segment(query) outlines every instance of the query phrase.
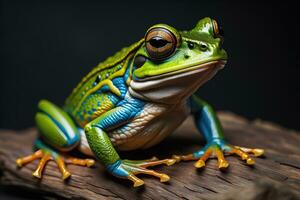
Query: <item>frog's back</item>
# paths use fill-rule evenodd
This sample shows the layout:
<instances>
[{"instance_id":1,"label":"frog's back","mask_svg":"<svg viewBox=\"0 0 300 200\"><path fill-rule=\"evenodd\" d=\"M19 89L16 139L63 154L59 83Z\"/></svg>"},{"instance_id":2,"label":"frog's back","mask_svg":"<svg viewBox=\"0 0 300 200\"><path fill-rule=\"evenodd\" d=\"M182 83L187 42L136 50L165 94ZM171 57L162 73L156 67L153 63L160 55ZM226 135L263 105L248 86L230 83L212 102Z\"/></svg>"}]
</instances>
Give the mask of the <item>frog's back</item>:
<instances>
[{"instance_id":1,"label":"frog's back","mask_svg":"<svg viewBox=\"0 0 300 200\"><path fill-rule=\"evenodd\" d=\"M79 125L83 125L88 122L107 111L113 108L120 97L121 97L123 88L119 88L124 75L128 66L129 60L131 56L135 49L139 47L143 41L142 40L128 47L123 48L123 49L99 64L83 78L79 84L75 87L70 95L66 100L65 105L65 109L75 120Z\"/></svg>"}]
</instances>

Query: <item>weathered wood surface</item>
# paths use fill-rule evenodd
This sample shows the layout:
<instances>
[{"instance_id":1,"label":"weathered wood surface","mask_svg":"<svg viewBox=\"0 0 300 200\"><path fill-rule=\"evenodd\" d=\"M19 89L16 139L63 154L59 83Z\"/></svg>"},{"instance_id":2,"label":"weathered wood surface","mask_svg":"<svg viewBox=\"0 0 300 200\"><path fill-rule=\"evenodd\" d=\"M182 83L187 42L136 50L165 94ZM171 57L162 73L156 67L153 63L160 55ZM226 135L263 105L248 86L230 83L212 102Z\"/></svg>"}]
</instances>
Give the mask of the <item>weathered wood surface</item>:
<instances>
[{"instance_id":1,"label":"weathered wood surface","mask_svg":"<svg viewBox=\"0 0 300 200\"><path fill-rule=\"evenodd\" d=\"M15 166L15 158L31 153L31 147L37 133L36 128L18 132L6 130L0 131L0 184L6 188L19 188L37 194L41 197L52 197L62 199L167 199L249 199L300 199L300 133L282 128L276 125L258 120L249 121L232 113L219 113L228 140L233 144L248 147L262 148L266 150L265 158L256 158L256 163L254 167L247 166L238 158L233 156L227 157L231 167L225 172L218 171L216 160L210 160L204 170L196 170L192 162L183 162L168 166L155 167L155 170L168 174L171 178L168 184L161 183L155 178L147 176L139 176L145 180L145 186L140 188L133 188L130 181L117 179L108 174L101 165L91 168L68 165L69 171L74 175L65 183L61 179L55 163L51 160L47 166L42 180L38 180L30 175L36 166L37 162L31 163L20 169ZM121 154L123 158L136 159L150 158L154 155L160 158L166 158L174 154L189 153L199 148L205 144L201 136L196 130L190 118L170 137L159 145L147 150L130 152Z\"/></svg>"}]
</instances>

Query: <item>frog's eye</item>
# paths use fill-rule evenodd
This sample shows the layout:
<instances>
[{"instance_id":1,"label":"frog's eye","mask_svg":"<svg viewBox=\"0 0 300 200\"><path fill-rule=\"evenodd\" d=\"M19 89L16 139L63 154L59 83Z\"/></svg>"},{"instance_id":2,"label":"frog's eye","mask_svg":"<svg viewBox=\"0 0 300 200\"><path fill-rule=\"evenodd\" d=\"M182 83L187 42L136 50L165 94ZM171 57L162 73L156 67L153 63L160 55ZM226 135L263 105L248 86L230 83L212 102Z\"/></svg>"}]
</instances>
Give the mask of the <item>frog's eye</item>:
<instances>
[{"instance_id":1,"label":"frog's eye","mask_svg":"<svg viewBox=\"0 0 300 200\"><path fill-rule=\"evenodd\" d=\"M222 39L223 41L224 36L224 32L221 26L219 26L217 22L214 20L212 20L214 35L214 36Z\"/></svg>"},{"instance_id":2,"label":"frog's eye","mask_svg":"<svg viewBox=\"0 0 300 200\"><path fill-rule=\"evenodd\" d=\"M168 58L169 56L175 52L176 46L178 42L177 39L173 33L169 30L165 28L161 27L156 27L152 29L151 29L147 32L145 37L146 45L145 45L147 52L151 59L156 60L160 60Z\"/></svg>"}]
</instances>

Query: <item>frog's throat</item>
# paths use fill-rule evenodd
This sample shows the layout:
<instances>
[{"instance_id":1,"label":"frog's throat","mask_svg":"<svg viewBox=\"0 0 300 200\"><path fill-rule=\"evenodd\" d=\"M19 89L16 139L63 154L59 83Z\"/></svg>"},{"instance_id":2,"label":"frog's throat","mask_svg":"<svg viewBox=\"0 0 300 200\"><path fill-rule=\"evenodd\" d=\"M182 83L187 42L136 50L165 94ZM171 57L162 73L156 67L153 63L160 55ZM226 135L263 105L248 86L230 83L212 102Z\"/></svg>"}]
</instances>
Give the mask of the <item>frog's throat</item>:
<instances>
[{"instance_id":1,"label":"frog's throat","mask_svg":"<svg viewBox=\"0 0 300 200\"><path fill-rule=\"evenodd\" d=\"M129 93L133 96L147 101L154 102L164 103L169 104L176 104L186 99L192 95L196 90L213 77L219 70L223 68L226 63L226 60L219 60L205 63L200 65L196 65L188 68L164 74L146 78L138 81L132 80L129 85Z\"/></svg>"}]
</instances>

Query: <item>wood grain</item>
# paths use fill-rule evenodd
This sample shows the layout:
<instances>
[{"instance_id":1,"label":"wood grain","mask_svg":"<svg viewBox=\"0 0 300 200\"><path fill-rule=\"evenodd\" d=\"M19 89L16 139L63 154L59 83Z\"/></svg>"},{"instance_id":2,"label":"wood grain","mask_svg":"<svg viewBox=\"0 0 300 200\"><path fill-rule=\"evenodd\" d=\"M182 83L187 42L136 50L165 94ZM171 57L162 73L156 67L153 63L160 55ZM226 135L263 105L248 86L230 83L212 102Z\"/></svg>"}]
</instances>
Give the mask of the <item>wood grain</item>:
<instances>
[{"instance_id":1,"label":"wood grain","mask_svg":"<svg viewBox=\"0 0 300 200\"><path fill-rule=\"evenodd\" d=\"M148 176L140 176L145 182L145 187L133 188L130 181L115 178L108 174L100 164L92 168L87 168L71 165L67 165L73 176L67 181L63 182L54 162L50 161L46 167L42 181L38 180L30 175L37 165L37 161L31 163L20 169L15 166L15 158L30 154L32 150L32 144L37 134L37 130L33 128L22 131L0 130L0 184L6 188L15 188L11 191L25 190L31 193L35 193L41 197L51 197L61 199L178 199L247 199L300 199L300 133L283 128L275 124L259 120L249 121L241 117L228 112L220 112L219 115L228 141L235 145L266 149L265 158L256 158L256 163L254 167L249 167L237 157L231 156L227 158L231 166L224 172L218 171L216 160L209 160L204 170L196 170L192 162L182 162L169 166L154 167L155 170L168 174L171 178L168 183L161 183L155 178ZM173 135L157 146L146 150L121 153L121 157L131 159L142 159L149 158L155 155L160 158L167 158L174 154L183 154L192 152L203 146L205 142L195 128L191 119L188 119Z\"/></svg>"}]
</instances>

